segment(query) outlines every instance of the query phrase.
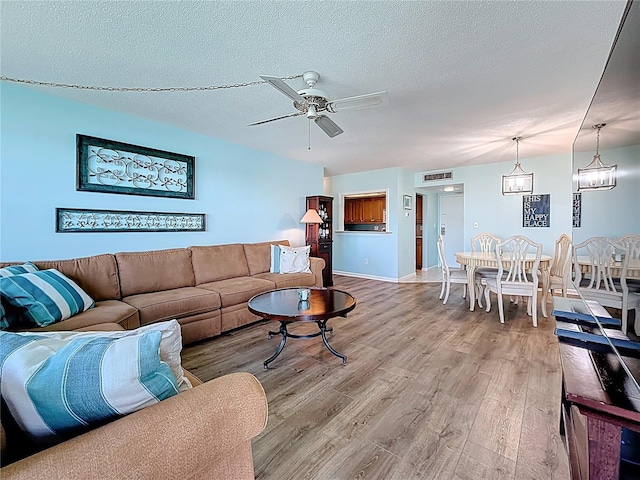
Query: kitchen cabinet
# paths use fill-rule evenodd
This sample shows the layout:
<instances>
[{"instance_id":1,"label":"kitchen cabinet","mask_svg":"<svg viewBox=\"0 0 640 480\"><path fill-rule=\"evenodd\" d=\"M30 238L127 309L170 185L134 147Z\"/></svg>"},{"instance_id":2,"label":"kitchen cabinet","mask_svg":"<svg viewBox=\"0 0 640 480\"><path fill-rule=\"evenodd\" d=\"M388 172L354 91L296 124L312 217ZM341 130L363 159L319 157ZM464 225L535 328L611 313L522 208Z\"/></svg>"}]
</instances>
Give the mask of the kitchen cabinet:
<instances>
[{"instance_id":1,"label":"kitchen cabinet","mask_svg":"<svg viewBox=\"0 0 640 480\"><path fill-rule=\"evenodd\" d=\"M386 207L386 197L382 196L376 197L350 198L345 198L344 224L351 224L385 223L385 216L384 212Z\"/></svg>"}]
</instances>

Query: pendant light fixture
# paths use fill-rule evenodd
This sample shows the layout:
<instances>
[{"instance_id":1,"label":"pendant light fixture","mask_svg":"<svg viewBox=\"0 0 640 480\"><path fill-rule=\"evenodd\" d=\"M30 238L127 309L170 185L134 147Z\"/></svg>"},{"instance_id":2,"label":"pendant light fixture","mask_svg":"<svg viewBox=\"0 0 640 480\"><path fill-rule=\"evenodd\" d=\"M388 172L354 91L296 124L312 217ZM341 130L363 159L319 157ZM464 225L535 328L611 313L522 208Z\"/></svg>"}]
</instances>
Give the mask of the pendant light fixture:
<instances>
[{"instance_id":1,"label":"pendant light fixture","mask_svg":"<svg viewBox=\"0 0 640 480\"><path fill-rule=\"evenodd\" d=\"M502 195L521 194L529 194L533 193L533 173L526 173L521 167L519 160L519 143L522 139L522 137L514 137L512 140L516 142L516 163L514 169L507 175L502 176Z\"/></svg>"},{"instance_id":2,"label":"pendant light fixture","mask_svg":"<svg viewBox=\"0 0 640 480\"><path fill-rule=\"evenodd\" d=\"M591 190L610 190L616 186L616 173L617 165L607 166L600 161L599 148L600 130L607 124L594 124L592 128L597 129L597 137L596 152L591 163L586 167L582 169L578 169L578 191Z\"/></svg>"}]
</instances>

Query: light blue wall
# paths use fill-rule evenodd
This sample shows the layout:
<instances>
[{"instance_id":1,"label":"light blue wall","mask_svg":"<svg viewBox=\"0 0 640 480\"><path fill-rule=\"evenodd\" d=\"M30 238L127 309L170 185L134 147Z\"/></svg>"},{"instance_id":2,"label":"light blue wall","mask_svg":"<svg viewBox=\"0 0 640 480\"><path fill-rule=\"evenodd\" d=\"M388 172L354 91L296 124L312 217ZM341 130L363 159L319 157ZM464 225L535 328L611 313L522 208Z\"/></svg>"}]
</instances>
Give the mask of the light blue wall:
<instances>
[{"instance_id":1,"label":"light blue wall","mask_svg":"<svg viewBox=\"0 0 640 480\"><path fill-rule=\"evenodd\" d=\"M474 166L453 168L453 180L439 183L429 181L429 186L464 183L464 244L466 249L470 249L470 239L480 233L489 232L503 239L516 234L524 235L543 245L543 253L552 255L556 239L563 233L570 233L572 225L571 154L567 154L521 159L523 169L528 172L534 172L534 194L550 194L550 227L526 228L522 226L522 195L506 196L501 195L501 177L513 169L513 162L504 162ZM425 171L415 175L415 187L423 187L422 176ZM429 266L437 264L437 256L429 255ZM428 248L431 253L435 238L430 238ZM429 203L430 207L439 205L437 200ZM473 227L474 222L478 222L478 228ZM433 222L437 222L437 213Z\"/></svg>"},{"instance_id":2,"label":"light blue wall","mask_svg":"<svg viewBox=\"0 0 640 480\"><path fill-rule=\"evenodd\" d=\"M249 242L287 238L295 245L304 245L304 232L298 223L305 210L305 196L323 194L323 167L295 161L112 111L100 109L28 88L2 82L0 86L1 113L0 118L0 261L72 258L106 252L131 251L238 242ZM85 192L76 191L76 133L196 156L196 200L190 200ZM55 207L146 211L206 213L207 232L137 233L55 233Z\"/></svg>"},{"instance_id":3,"label":"light blue wall","mask_svg":"<svg viewBox=\"0 0 640 480\"><path fill-rule=\"evenodd\" d=\"M333 271L355 274L361 276L386 280L396 280L400 271L404 272L406 259L402 258L402 267L399 252L399 239L406 237L408 229L407 225L415 223L414 209L409 217L403 217L402 194L413 194L413 188L402 189L400 183L404 175L400 168L390 168L357 173L327 177L325 181L326 194L334 197L334 210L343 211L344 206L340 204L340 195L360 192L388 190L387 233L362 232L334 233L333 252ZM364 259L368 259L368 264L364 264Z\"/></svg>"},{"instance_id":4,"label":"light blue wall","mask_svg":"<svg viewBox=\"0 0 640 480\"><path fill-rule=\"evenodd\" d=\"M603 191L582 191L582 216L581 227L573 229L573 237L574 243L579 243L593 236L619 237L631 233L640 234L640 145L600 151L601 161L606 165L617 165L617 186L611 190ZM575 175L578 168L584 168L590 163L593 157L593 152L576 153L575 160Z\"/></svg>"}]
</instances>

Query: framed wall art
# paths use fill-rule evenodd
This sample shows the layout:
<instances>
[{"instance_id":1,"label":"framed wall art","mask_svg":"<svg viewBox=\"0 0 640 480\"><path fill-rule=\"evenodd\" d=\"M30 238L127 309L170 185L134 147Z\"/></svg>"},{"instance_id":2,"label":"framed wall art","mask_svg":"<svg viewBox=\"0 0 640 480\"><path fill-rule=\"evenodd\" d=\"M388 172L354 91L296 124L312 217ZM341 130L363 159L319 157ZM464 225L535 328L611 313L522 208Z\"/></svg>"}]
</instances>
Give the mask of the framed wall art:
<instances>
[{"instance_id":1,"label":"framed wall art","mask_svg":"<svg viewBox=\"0 0 640 480\"><path fill-rule=\"evenodd\" d=\"M205 214L183 213L126 211L62 208L56 208L56 233L96 232L171 232L194 231L206 231Z\"/></svg>"},{"instance_id":2,"label":"framed wall art","mask_svg":"<svg viewBox=\"0 0 640 480\"><path fill-rule=\"evenodd\" d=\"M412 196L410 195L404 195L403 198L403 208L406 210L411 210L412 208Z\"/></svg>"},{"instance_id":3,"label":"framed wall art","mask_svg":"<svg viewBox=\"0 0 640 480\"><path fill-rule=\"evenodd\" d=\"M192 199L195 198L194 182L195 168L195 157L78 134L76 138L77 164L77 190L84 191Z\"/></svg>"},{"instance_id":4,"label":"framed wall art","mask_svg":"<svg viewBox=\"0 0 640 480\"><path fill-rule=\"evenodd\" d=\"M536 195L523 195L523 208L522 213L523 223L522 227L550 227L550 194L540 194Z\"/></svg>"}]
</instances>

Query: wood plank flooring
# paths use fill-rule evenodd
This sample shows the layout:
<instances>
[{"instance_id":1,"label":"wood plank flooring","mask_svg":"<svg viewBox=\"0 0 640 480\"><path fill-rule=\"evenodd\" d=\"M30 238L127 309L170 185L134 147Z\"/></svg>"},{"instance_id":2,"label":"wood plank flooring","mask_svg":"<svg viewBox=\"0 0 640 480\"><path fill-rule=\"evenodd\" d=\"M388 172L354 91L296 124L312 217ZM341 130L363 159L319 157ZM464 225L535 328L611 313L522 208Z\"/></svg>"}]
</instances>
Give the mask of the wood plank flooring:
<instances>
[{"instance_id":1,"label":"wood plank flooring","mask_svg":"<svg viewBox=\"0 0 640 480\"><path fill-rule=\"evenodd\" d=\"M235 371L249 371L259 378L268 396L269 418L265 431L253 441L255 473L257 479L327 479L548 480L569 478L566 452L558 432L561 389L561 375L553 317L540 317L537 329L526 314L526 303L505 305L505 325L500 325L496 300L492 294L492 311L469 311L460 286L453 286L447 306L438 299L440 283L390 283L339 276L334 277L335 287L353 293L358 304L348 317L329 320L335 331L329 339L336 350L349 356L347 366L325 349L320 339L289 339L282 353L265 372L261 364L275 351L280 338L267 339L266 331L278 325L264 322L183 349L183 366L205 381ZM318 327L299 323L289 329L293 333L311 332Z\"/></svg>"}]
</instances>

